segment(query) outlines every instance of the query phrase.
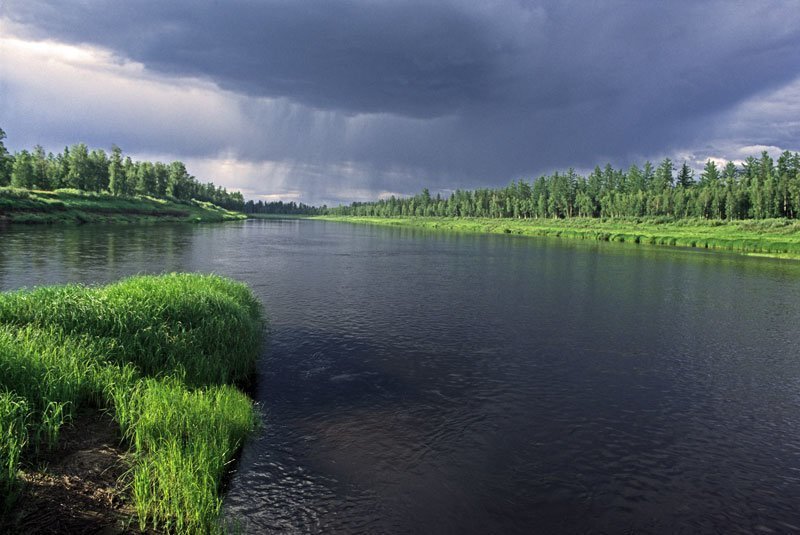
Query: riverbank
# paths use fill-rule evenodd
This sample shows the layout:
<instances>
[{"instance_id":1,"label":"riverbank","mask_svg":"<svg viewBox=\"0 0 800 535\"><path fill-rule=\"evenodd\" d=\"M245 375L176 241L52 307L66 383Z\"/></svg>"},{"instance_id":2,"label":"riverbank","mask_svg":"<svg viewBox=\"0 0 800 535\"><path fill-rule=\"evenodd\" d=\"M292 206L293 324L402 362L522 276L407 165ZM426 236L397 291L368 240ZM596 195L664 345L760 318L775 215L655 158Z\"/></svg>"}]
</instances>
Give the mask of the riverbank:
<instances>
[{"instance_id":1,"label":"riverbank","mask_svg":"<svg viewBox=\"0 0 800 535\"><path fill-rule=\"evenodd\" d=\"M0 223L37 224L123 223L164 221L179 222L213 222L246 219L246 214L228 210L207 202L169 200L143 196L115 196L104 193L91 193L74 190L41 191L12 188L0 188Z\"/></svg>"},{"instance_id":2,"label":"riverbank","mask_svg":"<svg viewBox=\"0 0 800 535\"><path fill-rule=\"evenodd\" d=\"M696 219L666 221L639 219L607 219L585 218L557 219L495 219L473 218L407 217L384 218L349 216L317 216L313 219L343 222L446 230L475 233L506 234L608 241L642 244L713 249L749 254L785 258L800 259L800 222L786 219L727 221Z\"/></svg>"},{"instance_id":3,"label":"riverbank","mask_svg":"<svg viewBox=\"0 0 800 535\"><path fill-rule=\"evenodd\" d=\"M290 219L307 219L310 217L308 215L300 214L276 214L254 213L246 213L247 217L250 219L281 220Z\"/></svg>"},{"instance_id":4,"label":"riverbank","mask_svg":"<svg viewBox=\"0 0 800 535\"><path fill-rule=\"evenodd\" d=\"M44 517L55 532L124 530L126 522L145 530L191 533L220 531L221 483L235 454L259 421L252 401L238 388L246 388L252 379L262 336L263 319L259 303L245 285L221 277L192 274L133 277L104 287L60 286L0 294L0 511L0 531L16 533L34 532Z\"/></svg>"}]
</instances>

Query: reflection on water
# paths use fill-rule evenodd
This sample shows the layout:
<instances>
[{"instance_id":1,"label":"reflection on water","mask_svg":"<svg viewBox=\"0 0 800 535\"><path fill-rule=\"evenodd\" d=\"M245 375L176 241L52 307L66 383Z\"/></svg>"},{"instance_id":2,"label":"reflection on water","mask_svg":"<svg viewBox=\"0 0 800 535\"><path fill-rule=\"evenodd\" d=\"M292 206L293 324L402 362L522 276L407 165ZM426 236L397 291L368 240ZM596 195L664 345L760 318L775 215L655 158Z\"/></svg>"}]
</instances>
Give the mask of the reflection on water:
<instances>
[{"instance_id":1,"label":"reflection on water","mask_svg":"<svg viewBox=\"0 0 800 535\"><path fill-rule=\"evenodd\" d=\"M264 302L271 321L271 336L263 355L257 396L265 412L264 432L245 447L225 508L249 532L521 533L606 531L668 532L790 530L799 525L800 473L800 364L796 340L800 314L800 266L791 262L603 243L456 234L302 221L250 221L235 224L2 229L0 233L0 286L5 289L55 282L104 282L137 272L211 271L247 281Z\"/></svg>"},{"instance_id":2,"label":"reflection on water","mask_svg":"<svg viewBox=\"0 0 800 535\"><path fill-rule=\"evenodd\" d=\"M12 226L0 228L0 288L12 288L58 282L100 283L115 279L122 275L159 271L182 270L189 260L185 255L190 254L195 226L174 224L153 226L103 225L95 226L70 226L55 228L38 226L26 227Z\"/></svg>"}]
</instances>

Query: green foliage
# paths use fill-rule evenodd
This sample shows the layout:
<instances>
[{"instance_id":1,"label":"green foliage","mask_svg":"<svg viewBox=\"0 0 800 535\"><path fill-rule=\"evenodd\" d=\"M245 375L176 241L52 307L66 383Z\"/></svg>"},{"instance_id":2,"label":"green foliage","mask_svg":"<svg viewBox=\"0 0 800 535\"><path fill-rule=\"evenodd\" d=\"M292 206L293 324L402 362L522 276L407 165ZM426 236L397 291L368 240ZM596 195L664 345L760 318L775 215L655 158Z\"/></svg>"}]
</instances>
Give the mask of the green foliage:
<instances>
[{"instance_id":1,"label":"green foliage","mask_svg":"<svg viewBox=\"0 0 800 535\"><path fill-rule=\"evenodd\" d=\"M261 307L246 286L222 277L184 274L130 278L105 287L61 286L0 294L0 456L1 461L0 492L5 502L12 500L17 468L27 447L51 446L58 442L59 430L82 406L111 410L132 450L134 462L129 475L132 495L142 527L150 526L172 532L195 533L219 530L216 520L221 505L220 484L226 465L257 422L251 401L230 384L247 382L254 368L262 332Z\"/></svg>"},{"instance_id":2,"label":"green foliage","mask_svg":"<svg viewBox=\"0 0 800 535\"><path fill-rule=\"evenodd\" d=\"M318 216L325 220L412 227L480 233L494 233L536 236L543 236L651 244L726 250L744 253L793 258L800 258L800 222L784 219L735 221L709 220L699 218L677 219L666 216L634 218L511 219L487 218L404 217Z\"/></svg>"},{"instance_id":3,"label":"green foliage","mask_svg":"<svg viewBox=\"0 0 800 535\"><path fill-rule=\"evenodd\" d=\"M0 187L8 186L49 191L63 187L84 192L105 192L115 196L134 195L204 201L229 210L241 211L244 207L244 198L240 192L231 192L210 182L203 184L186 172L183 162L174 162L168 165L158 162L134 162L129 156L124 159L121 149L114 144L110 158L103 149L91 149L81 142L66 148L59 155L45 154L44 149L37 145L32 152L23 150L12 157L3 143L6 133L0 128Z\"/></svg>"},{"instance_id":4,"label":"green foliage","mask_svg":"<svg viewBox=\"0 0 800 535\"><path fill-rule=\"evenodd\" d=\"M114 145L112 147L112 154L110 159L108 168L109 182L109 190L111 194L117 196L125 194L127 189L126 178L122 164L122 151L118 146Z\"/></svg>"},{"instance_id":5,"label":"green foliage","mask_svg":"<svg viewBox=\"0 0 800 535\"><path fill-rule=\"evenodd\" d=\"M10 504L17 483L16 476L21 455L28 441L28 434L27 423L30 411L26 400L8 391L0 391L0 511Z\"/></svg>"},{"instance_id":6,"label":"green foliage","mask_svg":"<svg viewBox=\"0 0 800 535\"><path fill-rule=\"evenodd\" d=\"M34 183L34 174L33 161L28 151L23 150L15 156L12 167L10 185L16 188L31 188Z\"/></svg>"},{"instance_id":7,"label":"green foliage","mask_svg":"<svg viewBox=\"0 0 800 535\"><path fill-rule=\"evenodd\" d=\"M141 457L132 471L133 498L140 516L140 527L145 530L148 520L171 531L195 533L213 524L219 514L221 503L218 490L227 462L256 423L252 405L248 398L236 389L226 385L199 390L188 390L179 381L149 379L140 383L131 395L129 421L124 424L126 435ZM184 515L175 515L175 511L185 511Z\"/></svg>"},{"instance_id":8,"label":"green foliage","mask_svg":"<svg viewBox=\"0 0 800 535\"><path fill-rule=\"evenodd\" d=\"M14 158L9 153L3 141L6 139L6 134L1 127L0 130L0 187L9 185L11 176L11 172Z\"/></svg>"},{"instance_id":9,"label":"green foliage","mask_svg":"<svg viewBox=\"0 0 800 535\"><path fill-rule=\"evenodd\" d=\"M323 206L319 208L301 203L296 203L293 201L286 203L282 201L266 202L260 200L256 202L250 200L244 203L243 211L248 214L255 215L281 215L285 216L314 215L321 215L327 212L327 206Z\"/></svg>"},{"instance_id":10,"label":"green foliage","mask_svg":"<svg viewBox=\"0 0 800 535\"><path fill-rule=\"evenodd\" d=\"M800 214L800 154L784 152L776 164L765 151L759 159L750 157L740 169L730 161L720 173L713 161L708 161L697 182L694 178L694 171L684 162L675 179L673 161L665 159L655 169L649 161L641 168L633 164L627 171L613 169L609 164L602 170L598 165L586 178L570 170L541 177L530 183L521 180L501 189L457 190L447 197L431 197L428 192L405 198L392 197L378 201L318 210L308 206L307 214L321 213L338 216L397 217L415 216L538 219L584 217L605 218L669 217L674 219L693 218L731 220L788 218L797 219Z\"/></svg>"},{"instance_id":11,"label":"green foliage","mask_svg":"<svg viewBox=\"0 0 800 535\"><path fill-rule=\"evenodd\" d=\"M60 188L52 192L0 187L0 218L16 223L66 223L156 221L184 221L188 222L240 220L246 218L244 214L226 210L210 203L193 200L187 201L156 199L149 197L119 196L98 192L86 192L72 188Z\"/></svg>"}]
</instances>

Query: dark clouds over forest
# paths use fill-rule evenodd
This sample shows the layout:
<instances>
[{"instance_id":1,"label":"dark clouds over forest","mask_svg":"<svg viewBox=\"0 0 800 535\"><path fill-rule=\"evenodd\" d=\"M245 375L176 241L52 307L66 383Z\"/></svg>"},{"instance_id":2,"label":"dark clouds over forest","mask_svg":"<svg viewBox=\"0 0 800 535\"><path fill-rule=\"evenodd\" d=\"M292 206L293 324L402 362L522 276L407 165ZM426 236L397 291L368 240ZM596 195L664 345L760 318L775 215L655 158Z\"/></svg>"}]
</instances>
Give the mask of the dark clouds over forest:
<instances>
[{"instance_id":1,"label":"dark clouds over forest","mask_svg":"<svg viewBox=\"0 0 800 535\"><path fill-rule=\"evenodd\" d=\"M497 185L557 168L590 166L608 161L621 166L643 158L740 158L758 150L796 149L800 125L800 12L795 1L729 2L446 1L442 2L337 1L119 2L89 0L75 3L7 0L3 8L0 125L7 131L11 148L40 143L53 150L77 140L108 147L113 141L131 153L185 159L194 174L257 195L330 203L385 194Z\"/></svg>"}]
</instances>

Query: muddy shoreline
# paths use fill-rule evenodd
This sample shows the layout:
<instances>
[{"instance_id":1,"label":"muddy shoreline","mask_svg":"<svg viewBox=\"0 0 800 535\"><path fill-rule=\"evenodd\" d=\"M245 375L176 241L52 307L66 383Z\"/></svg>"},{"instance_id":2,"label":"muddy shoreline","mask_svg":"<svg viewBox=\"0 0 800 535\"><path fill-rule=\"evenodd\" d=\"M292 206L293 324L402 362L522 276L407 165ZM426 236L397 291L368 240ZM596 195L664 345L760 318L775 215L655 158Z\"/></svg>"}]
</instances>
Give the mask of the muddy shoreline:
<instances>
[{"instance_id":1,"label":"muddy shoreline","mask_svg":"<svg viewBox=\"0 0 800 535\"><path fill-rule=\"evenodd\" d=\"M25 534L36 533L57 535L78 533L110 535L140 533L134 509L127 500L124 475L130 469L129 455L119 435L119 428L105 412L85 410L80 412L72 422L63 427L58 445L51 450L34 455L20 470L20 492L10 511L0 520L0 533Z\"/></svg>"}]
</instances>

